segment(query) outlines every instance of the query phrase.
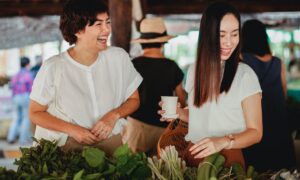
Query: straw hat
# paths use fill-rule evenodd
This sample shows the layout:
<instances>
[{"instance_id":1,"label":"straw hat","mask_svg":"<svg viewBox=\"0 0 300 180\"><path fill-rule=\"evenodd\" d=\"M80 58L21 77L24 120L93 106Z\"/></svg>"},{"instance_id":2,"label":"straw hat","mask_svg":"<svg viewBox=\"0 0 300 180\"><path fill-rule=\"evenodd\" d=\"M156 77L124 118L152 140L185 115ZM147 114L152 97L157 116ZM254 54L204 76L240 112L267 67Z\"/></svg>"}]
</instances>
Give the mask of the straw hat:
<instances>
[{"instance_id":1,"label":"straw hat","mask_svg":"<svg viewBox=\"0 0 300 180\"><path fill-rule=\"evenodd\" d=\"M140 25L140 31L141 35L140 38L136 39L134 39L130 42L135 43L162 43L166 42L170 39L174 38L176 36L173 36L167 35L166 27L162 18L149 18L142 20L142 21Z\"/></svg>"}]
</instances>

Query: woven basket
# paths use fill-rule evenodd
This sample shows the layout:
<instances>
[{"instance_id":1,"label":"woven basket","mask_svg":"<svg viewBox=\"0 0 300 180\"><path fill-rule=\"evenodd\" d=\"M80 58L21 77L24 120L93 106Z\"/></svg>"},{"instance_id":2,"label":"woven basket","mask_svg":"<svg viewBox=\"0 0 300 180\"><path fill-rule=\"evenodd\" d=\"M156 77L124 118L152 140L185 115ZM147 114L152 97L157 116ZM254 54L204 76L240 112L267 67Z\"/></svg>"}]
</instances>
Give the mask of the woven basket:
<instances>
[{"instance_id":1,"label":"woven basket","mask_svg":"<svg viewBox=\"0 0 300 180\"><path fill-rule=\"evenodd\" d=\"M198 167L199 163L204 159L202 158L194 158L194 157L189 150L191 148L190 147L194 144L189 141L185 141L185 137L188 132L188 123L178 120L173 120L168 126L161 136L158 142L157 147L158 157L160 157L161 150L168 146L172 145L175 146L176 150L178 151L179 157L181 157L184 161L185 159L186 164L191 167ZM243 155L240 149L234 149L226 150L228 149L223 149L220 153L224 156L226 160L225 163L225 167L229 167L234 163L238 163L245 167L245 163L244 160Z\"/></svg>"},{"instance_id":2,"label":"woven basket","mask_svg":"<svg viewBox=\"0 0 300 180\"><path fill-rule=\"evenodd\" d=\"M161 136L160 137L157 146L158 157L160 157L161 150L168 146L172 145L175 146L176 149L179 154L179 157L183 157L184 154L186 149L189 144L189 142L185 141L185 137L188 131L188 123L178 120L173 120L173 121L169 123L169 124Z\"/></svg>"}]
</instances>

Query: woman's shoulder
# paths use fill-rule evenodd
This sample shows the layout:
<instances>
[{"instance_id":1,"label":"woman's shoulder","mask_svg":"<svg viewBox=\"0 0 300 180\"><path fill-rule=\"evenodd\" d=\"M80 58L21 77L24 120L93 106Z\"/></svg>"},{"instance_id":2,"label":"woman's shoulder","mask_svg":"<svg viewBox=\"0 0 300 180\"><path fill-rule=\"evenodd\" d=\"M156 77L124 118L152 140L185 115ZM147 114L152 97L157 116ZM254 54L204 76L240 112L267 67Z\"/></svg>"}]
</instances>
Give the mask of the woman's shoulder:
<instances>
[{"instance_id":1,"label":"woman's shoulder","mask_svg":"<svg viewBox=\"0 0 300 180\"><path fill-rule=\"evenodd\" d=\"M62 54L58 54L53 56L49 58L44 61L43 62L41 67L39 71L41 71L45 73L54 73L55 68L58 64L59 63L63 62L63 58L60 56L63 55L63 52Z\"/></svg>"},{"instance_id":2,"label":"woman's shoulder","mask_svg":"<svg viewBox=\"0 0 300 180\"><path fill-rule=\"evenodd\" d=\"M237 72L242 73L246 73L252 71L253 71L251 67L247 64L243 62L239 62L237 70Z\"/></svg>"},{"instance_id":3,"label":"woman's shoulder","mask_svg":"<svg viewBox=\"0 0 300 180\"><path fill-rule=\"evenodd\" d=\"M273 60L276 64L280 64L280 66L282 62L283 62L281 58L280 60L280 58L276 56L272 56L272 62Z\"/></svg>"},{"instance_id":4,"label":"woman's shoulder","mask_svg":"<svg viewBox=\"0 0 300 180\"><path fill-rule=\"evenodd\" d=\"M99 53L108 54L111 56L111 55L128 56L128 53L123 49L119 47L111 46L110 45L107 49Z\"/></svg>"},{"instance_id":5,"label":"woman's shoulder","mask_svg":"<svg viewBox=\"0 0 300 180\"><path fill-rule=\"evenodd\" d=\"M237 77L240 78L244 77L246 75L252 76L256 76L255 72L254 71L248 64L241 62L239 62L236 74Z\"/></svg>"}]
</instances>

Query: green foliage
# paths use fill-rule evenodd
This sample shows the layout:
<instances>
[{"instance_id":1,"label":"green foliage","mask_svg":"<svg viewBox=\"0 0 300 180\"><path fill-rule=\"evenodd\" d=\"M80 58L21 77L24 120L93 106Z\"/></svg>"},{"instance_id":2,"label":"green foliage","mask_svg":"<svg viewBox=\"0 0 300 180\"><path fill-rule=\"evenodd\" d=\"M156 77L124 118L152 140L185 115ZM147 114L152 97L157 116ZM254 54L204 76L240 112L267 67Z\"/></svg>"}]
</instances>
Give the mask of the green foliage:
<instances>
[{"instance_id":1,"label":"green foliage","mask_svg":"<svg viewBox=\"0 0 300 180\"><path fill-rule=\"evenodd\" d=\"M16 172L15 172L12 170L7 170L6 168L2 167L0 167L0 180L12 180L16 179L17 175Z\"/></svg>"},{"instance_id":2,"label":"green foliage","mask_svg":"<svg viewBox=\"0 0 300 180\"><path fill-rule=\"evenodd\" d=\"M187 180L193 180L197 178L197 168L193 167L187 167L186 171L184 173L184 179Z\"/></svg>"},{"instance_id":3,"label":"green foliage","mask_svg":"<svg viewBox=\"0 0 300 180\"><path fill-rule=\"evenodd\" d=\"M94 167L103 167L103 166L105 162L105 153L102 151L96 148L85 147L82 152L82 155L85 159L89 165L89 166Z\"/></svg>"},{"instance_id":4,"label":"green foliage","mask_svg":"<svg viewBox=\"0 0 300 180\"><path fill-rule=\"evenodd\" d=\"M209 180L210 176L210 172L214 167L214 163L217 158L220 154L218 153L214 153L216 154L213 154L204 158L203 162L200 164L199 165L197 175L197 180Z\"/></svg>"},{"instance_id":5,"label":"green foliage","mask_svg":"<svg viewBox=\"0 0 300 180\"><path fill-rule=\"evenodd\" d=\"M185 162L179 158L175 148L169 147L163 150L161 154L161 160L156 157L147 158L145 153L132 153L128 146L124 145L120 147L114 152L114 156L110 158L105 157L105 153L98 149L91 147L84 147L83 151L77 152L73 151L65 152L54 142L47 141L42 139L38 142L38 146L27 148L21 148L22 157L14 162L18 167L17 172L0 167L0 180L14 180L16 179L25 180L96 180L100 179L121 180L125 180L130 179L135 180L155 178L161 180L177 180L184 179L191 180L195 179L206 180L214 180L249 179L258 180L271 178L272 174L258 174L255 170L253 166L249 166L246 171L240 164L234 164L229 167L224 167L225 159L219 152L205 158L198 168L186 167Z\"/></svg>"},{"instance_id":6,"label":"green foliage","mask_svg":"<svg viewBox=\"0 0 300 180\"><path fill-rule=\"evenodd\" d=\"M129 179L127 178L134 179L146 179L146 178L151 176L151 170L147 165L147 158L145 154L143 153L132 153L127 144L125 144L117 149L114 154L114 156L116 160L116 174L122 179Z\"/></svg>"},{"instance_id":7,"label":"green foliage","mask_svg":"<svg viewBox=\"0 0 300 180\"><path fill-rule=\"evenodd\" d=\"M0 180L30 179L31 180L84 180L107 179L148 179L151 175L151 171L147 164L147 156L143 153L139 153L135 154L131 152L127 145L121 146L115 151L115 155L113 159L109 159L105 157L105 153L99 149L91 147L86 147L80 152L73 151L65 152L59 147L58 147L56 142L52 142L44 139L37 141L34 139L39 145L28 148L20 148L22 153L22 157L14 162L18 167L17 172L0 167Z\"/></svg>"},{"instance_id":8,"label":"green foliage","mask_svg":"<svg viewBox=\"0 0 300 180\"><path fill-rule=\"evenodd\" d=\"M117 159L123 156L130 156L132 153L130 149L126 143L125 145L121 146L115 150L114 154L112 155Z\"/></svg>"}]
</instances>

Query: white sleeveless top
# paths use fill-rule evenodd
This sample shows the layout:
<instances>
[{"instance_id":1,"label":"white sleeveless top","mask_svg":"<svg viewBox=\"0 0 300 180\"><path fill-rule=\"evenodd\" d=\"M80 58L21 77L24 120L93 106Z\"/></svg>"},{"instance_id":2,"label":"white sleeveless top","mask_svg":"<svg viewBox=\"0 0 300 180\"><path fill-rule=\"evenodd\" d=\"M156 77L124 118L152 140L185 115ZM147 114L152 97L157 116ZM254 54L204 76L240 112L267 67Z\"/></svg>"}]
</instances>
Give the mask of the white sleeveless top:
<instances>
[{"instance_id":1,"label":"white sleeveless top","mask_svg":"<svg viewBox=\"0 0 300 180\"><path fill-rule=\"evenodd\" d=\"M42 105L48 105L47 112L61 119L81 126L87 128L92 128L95 123L104 115L113 109L118 107L127 100L130 95L136 90L142 81L142 77L135 69L128 55L123 49L115 47L109 47L108 49L100 52L97 60L91 66L85 66L78 63L70 57L67 51L52 57L44 62L35 79L30 98ZM50 140L54 140L58 141L58 145L64 145L67 138L67 134L50 130L37 126L35 136L38 139L42 138ZM111 135L120 133L123 125L126 123L126 119L120 119L116 124Z\"/></svg>"},{"instance_id":2,"label":"white sleeveless top","mask_svg":"<svg viewBox=\"0 0 300 180\"><path fill-rule=\"evenodd\" d=\"M258 79L254 71L247 65L243 63L239 63L238 68L230 89L227 94L223 93L219 96L218 101L207 102L198 108L193 105L194 99L194 78L195 64L191 65L188 72L186 85L185 88L188 93L189 119L189 126L188 133L185 140L191 141L195 143L205 138L210 137L219 137L244 131L246 127L242 106L242 101L249 96L253 95L257 93L262 92Z\"/></svg>"}]
</instances>

